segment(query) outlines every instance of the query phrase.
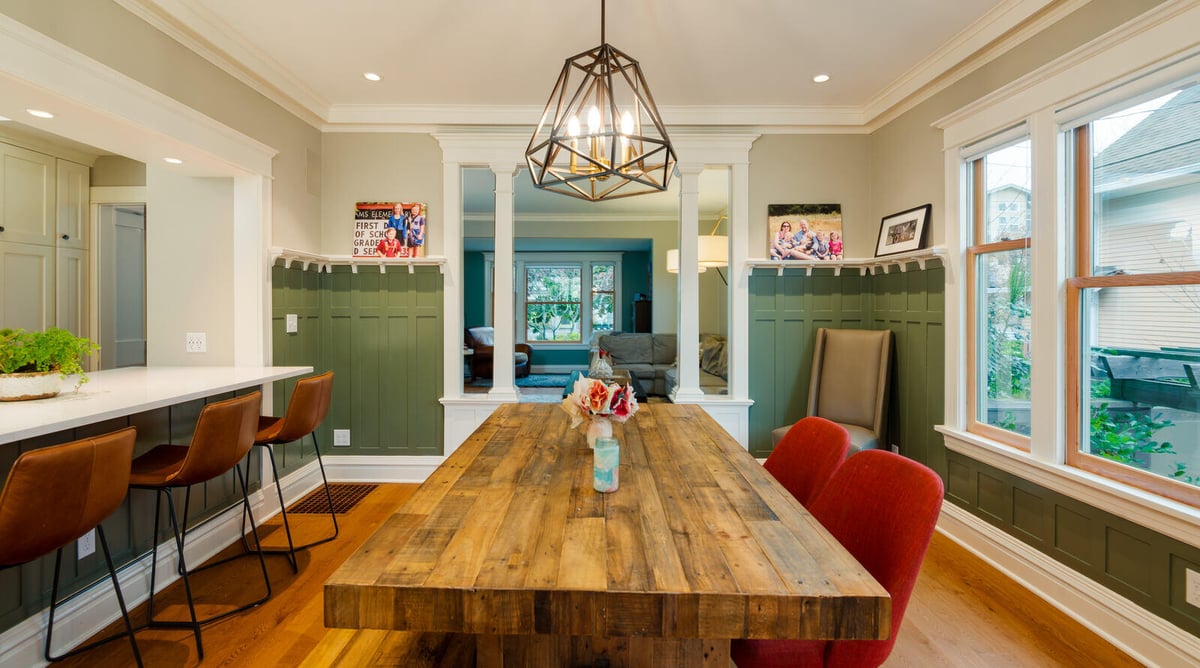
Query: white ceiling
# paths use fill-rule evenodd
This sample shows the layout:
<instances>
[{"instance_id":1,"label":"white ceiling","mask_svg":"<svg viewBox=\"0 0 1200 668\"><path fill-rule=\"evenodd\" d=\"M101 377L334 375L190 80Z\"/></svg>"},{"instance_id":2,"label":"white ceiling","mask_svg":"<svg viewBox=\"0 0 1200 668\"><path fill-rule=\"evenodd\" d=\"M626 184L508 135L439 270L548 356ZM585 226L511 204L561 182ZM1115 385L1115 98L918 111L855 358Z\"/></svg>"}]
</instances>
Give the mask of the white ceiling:
<instances>
[{"instance_id":1,"label":"white ceiling","mask_svg":"<svg viewBox=\"0 0 1200 668\"><path fill-rule=\"evenodd\" d=\"M492 125L532 125L544 105L565 58L600 44L600 0L183 0L117 0L124 5L319 126L386 126L461 123ZM638 60L668 125L747 125L760 126L865 125L1050 5L1054 0L832 0L802 2L795 0L608 0L606 41ZM369 70L385 77L374 84L361 76ZM833 77L822 85L811 81L818 72Z\"/></svg>"}]
</instances>

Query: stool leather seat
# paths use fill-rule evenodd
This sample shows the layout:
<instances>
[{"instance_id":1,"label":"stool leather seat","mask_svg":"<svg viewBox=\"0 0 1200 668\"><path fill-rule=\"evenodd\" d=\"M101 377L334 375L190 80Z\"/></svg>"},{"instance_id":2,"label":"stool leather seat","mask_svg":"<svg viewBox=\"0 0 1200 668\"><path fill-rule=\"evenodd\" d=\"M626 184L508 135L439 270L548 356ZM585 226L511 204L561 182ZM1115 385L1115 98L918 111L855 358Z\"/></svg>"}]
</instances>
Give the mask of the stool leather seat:
<instances>
[{"instance_id":1,"label":"stool leather seat","mask_svg":"<svg viewBox=\"0 0 1200 668\"><path fill-rule=\"evenodd\" d=\"M331 401L334 372L328 372L299 380L294 388L284 417L259 416L254 445L266 448L276 485L288 546L287 550L264 550L286 554L294 572L299 572L296 551L334 540L339 534L336 514L322 462L316 431L327 415ZM331 536L301 545L295 545L293 540L274 455L274 446L299 441L311 434L333 525L333 532Z\"/></svg>"},{"instance_id":2,"label":"stool leather seat","mask_svg":"<svg viewBox=\"0 0 1200 668\"><path fill-rule=\"evenodd\" d=\"M191 486L209 481L234 470L241 487L243 516L250 515L257 545L258 539L249 504L247 482L240 465L253 445L262 392L257 392L206 405L200 412L189 447L170 444L159 445L133 460L129 484L131 488L156 490L154 537L151 564L151 580L148 613L150 627L191 628L195 637L199 657L203 658L200 626L261 604L270 597L271 587L261 549L257 550L266 590L262 598L203 620L197 619L184 553ZM169 523L173 531L178 552L179 568L188 602L190 622L161 621L154 618L154 583L156 579L159 520L162 497L167 499ZM181 487L186 489L182 531L175 508L172 490Z\"/></svg>"},{"instance_id":3,"label":"stool leather seat","mask_svg":"<svg viewBox=\"0 0 1200 668\"><path fill-rule=\"evenodd\" d=\"M81 652L119 637L128 635L138 667L142 662L101 522L120 507L126 495L136 431L133 427L107 434L25 452L14 463L0 492L0 569L19 565L56 551L50 610L44 653L47 661L55 661ZM56 657L50 651L55 612L58 606L58 584L63 548L79 539L95 527L127 631Z\"/></svg>"}]
</instances>

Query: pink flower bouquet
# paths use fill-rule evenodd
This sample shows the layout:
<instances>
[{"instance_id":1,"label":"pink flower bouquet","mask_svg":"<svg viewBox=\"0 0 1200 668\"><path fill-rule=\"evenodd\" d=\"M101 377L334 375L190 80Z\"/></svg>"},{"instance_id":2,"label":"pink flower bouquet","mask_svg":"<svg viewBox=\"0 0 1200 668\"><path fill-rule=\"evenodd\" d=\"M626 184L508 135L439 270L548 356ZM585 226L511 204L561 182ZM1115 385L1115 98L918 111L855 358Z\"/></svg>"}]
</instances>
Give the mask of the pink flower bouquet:
<instances>
[{"instance_id":1,"label":"pink flower bouquet","mask_svg":"<svg viewBox=\"0 0 1200 668\"><path fill-rule=\"evenodd\" d=\"M576 382L572 392L561 403L562 408L571 418L571 428L577 427L582 423L597 418L610 418L621 423L626 422L639 408L631 385L607 384L599 379L580 377Z\"/></svg>"}]
</instances>

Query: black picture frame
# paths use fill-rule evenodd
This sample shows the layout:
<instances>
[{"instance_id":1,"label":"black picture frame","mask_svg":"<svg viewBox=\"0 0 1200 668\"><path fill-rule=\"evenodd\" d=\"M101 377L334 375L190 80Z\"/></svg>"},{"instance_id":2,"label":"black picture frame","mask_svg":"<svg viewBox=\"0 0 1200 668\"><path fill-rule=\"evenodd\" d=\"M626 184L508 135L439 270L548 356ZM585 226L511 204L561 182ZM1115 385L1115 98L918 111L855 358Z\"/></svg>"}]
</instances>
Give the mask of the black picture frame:
<instances>
[{"instance_id":1,"label":"black picture frame","mask_svg":"<svg viewBox=\"0 0 1200 668\"><path fill-rule=\"evenodd\" d=\"M931 216L932 204L927 204L886 216L882 218L874 257L880 257L918 250L925 247L928 223Z\"/></svg>"}]
</instances>

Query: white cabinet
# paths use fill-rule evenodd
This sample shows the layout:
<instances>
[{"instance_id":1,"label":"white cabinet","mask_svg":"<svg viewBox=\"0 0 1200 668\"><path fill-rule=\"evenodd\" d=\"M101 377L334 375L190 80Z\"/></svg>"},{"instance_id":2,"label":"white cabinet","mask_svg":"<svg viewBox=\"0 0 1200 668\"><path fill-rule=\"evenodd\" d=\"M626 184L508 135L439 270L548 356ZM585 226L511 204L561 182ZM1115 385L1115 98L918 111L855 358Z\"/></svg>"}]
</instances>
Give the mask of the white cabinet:
<instances>
[{"instance_id":1,"label":"white cabinet","mask_svg":"<svg viewBox=\"0 0 1200 668\"><path fill-rule=\"evenodd\" d=\"M0 243L0 328L21 328L31 331L38 331L54 325L56 316L54 309L56 288L55 271L55 248L51 246L30 244Z\"/></svg>"},{"instance_id":2,"label":"white cabinet","mask_svg":"<svg viewBox=\"0 0 1200 668\"><path fill-rule=\"evenodd\" d=\"M55 207L56 191L56 159L51 156L7 144L0 144L0 238L0 242L53 245L57 228Z\"/></svg>"},{"instance_id":3,"label":"white cabinet","mask_svg":"<svg viewBox=\"0 0 1200 668\"><path fill-rule=\"evenodd\" d=\"M57 325L79 335L90 335L90 170L88 166L10 144L0 142L0 327L22 328L33 331Z\"/></svg>"},{"instance_id":4,"label":"white cabinet","mask_svg":"<svg viewBox=\"0 0 1200 668\"><path fill-rule=\"evenodd\" d=\"M57 251L55 271L56 276L55 287L55 308L56 312L55 325L79 335L87 333L89 326L89 266L88 251L84 249L63 248L60 246Z\"/></svg>"},{"instance_id":5,"label":"white cabinet","mask_svg":"<svg viewBox=\"0 0 1200 668\"><path fill-rule=\"evenodd\" d=\"M90 247L89 240L90 221L89 209L90 170L87 166L58 158L56 175L56 244L60 248L86 249Z\"/></svg>"}]
</instances>

